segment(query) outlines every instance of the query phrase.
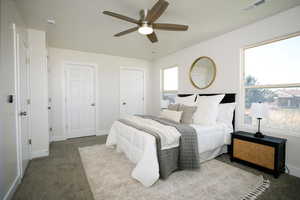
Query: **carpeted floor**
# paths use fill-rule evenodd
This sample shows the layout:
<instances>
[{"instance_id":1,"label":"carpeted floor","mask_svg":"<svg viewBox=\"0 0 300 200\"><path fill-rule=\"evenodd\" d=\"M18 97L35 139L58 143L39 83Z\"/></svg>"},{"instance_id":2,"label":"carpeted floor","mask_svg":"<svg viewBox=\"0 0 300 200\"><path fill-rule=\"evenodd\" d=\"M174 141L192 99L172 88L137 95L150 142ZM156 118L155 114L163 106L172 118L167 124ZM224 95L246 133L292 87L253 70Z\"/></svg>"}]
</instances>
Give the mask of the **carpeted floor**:
<instances>
[{"instance_id":1,"label":"carpeted floor","mask_svg":"<svg viewBox=\"0 0 300 200\"><path fill-rule=\"evenodd\" d=\"M205 162L201 164L201 169L197 170L182 170L174 173L165 180L158 180L155 184L150 187L145 187L130 176L131 173L135 166L124 155L117 152L114 149L108 148L104 145L95 145L93 146L79 148L80 155L91 190L96 200L103 200L107 199L112 200L132 200L136 199L149 200L205 200L222 200L225 196L227 200L238 200L243 198L248 199L254 198L261 194L265 189L269 187L269 181L265 180L262 175L258 176L254 174L215 159Z\"/></svg>"},{"instance_id":2,"label":"carpeted floor","mask_svg":"<svg viewBox=\"0 0 300 200\"><path fill-rule=\"evenodd\" d=\"M69 140L61 142L55 142L50 145L50 157L36 159L31 161L28 167L22 182L19 186L15 194L13 199L32 200L62 200L66 199L75 200L85 200L94 199L91 191L83 168L78 150L78 147L90 146L97 144L103 144L107 138L103 136L98 137L89 137ZM217 158L220 161L225 162L256 174L262 174L270 180L271 184L270 188L261 195L258 199L261 200L295 200L300 199L300 179L286 174L281 175L279 179L275 179L271 176L239 164L230 162L228 155L223 155Z\"/></svg>"}]
</instances>

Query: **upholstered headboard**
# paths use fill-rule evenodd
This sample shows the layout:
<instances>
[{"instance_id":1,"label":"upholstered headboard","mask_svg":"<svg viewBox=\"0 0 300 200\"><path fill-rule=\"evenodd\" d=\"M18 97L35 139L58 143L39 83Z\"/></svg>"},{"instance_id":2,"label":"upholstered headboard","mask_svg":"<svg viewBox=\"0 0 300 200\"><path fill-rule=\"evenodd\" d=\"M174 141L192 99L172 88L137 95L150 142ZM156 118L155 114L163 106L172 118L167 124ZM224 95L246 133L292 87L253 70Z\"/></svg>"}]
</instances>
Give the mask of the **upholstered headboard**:
<instances>
[{"instance_id":1,"label":"upholstered headboard","mask_svg":"<svg viewBox=\"0 0 300 200\"><path fill-rule=\"evenodd\" d=\"M232 103L236 102L236 94L234 93L225 93L225 95L221 102L221 104L226 103ZM195 100L196 102L197 97L200 96L207 96L220 95L218 94L197 94ZM178 94L177 96L181 97L185 97L190 96L195 94ZM232 124L233 126L233 129L235 129L235 110L234 112Z\"/></svg>"}]
</instances>

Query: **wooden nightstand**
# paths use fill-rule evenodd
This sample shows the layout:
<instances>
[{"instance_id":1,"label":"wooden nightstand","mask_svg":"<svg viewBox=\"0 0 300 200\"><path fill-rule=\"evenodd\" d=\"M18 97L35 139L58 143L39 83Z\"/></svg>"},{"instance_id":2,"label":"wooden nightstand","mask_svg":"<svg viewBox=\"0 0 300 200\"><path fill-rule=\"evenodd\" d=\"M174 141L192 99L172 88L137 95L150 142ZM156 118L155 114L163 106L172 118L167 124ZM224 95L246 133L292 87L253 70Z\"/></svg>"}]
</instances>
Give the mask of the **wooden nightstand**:
<instances>
[{"instance_id":1,"label":"wooden nightstand","mask_svg":"<svg viewBox=\"0 0 300 200\"><path fill-rule=\"evenodd\" d=\"M254 134L240 131L232 133L231 161L236 161L258 169L262 170L266 172L271 173L277 178L280 174L280 173L284 173L285 169L285 163L286 139L278 138L264 135L266 136L263 138L258 138L254 137Z\"/></svg>"}]
</instances>

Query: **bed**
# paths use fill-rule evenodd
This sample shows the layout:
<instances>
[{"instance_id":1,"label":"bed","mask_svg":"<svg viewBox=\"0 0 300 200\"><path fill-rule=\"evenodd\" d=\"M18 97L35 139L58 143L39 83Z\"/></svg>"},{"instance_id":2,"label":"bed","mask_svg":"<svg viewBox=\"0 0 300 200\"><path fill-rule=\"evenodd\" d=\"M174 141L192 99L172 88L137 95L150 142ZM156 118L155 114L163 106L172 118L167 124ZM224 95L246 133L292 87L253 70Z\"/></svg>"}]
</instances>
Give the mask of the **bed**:
<instances>
[{"instance_id":1,"label":"bed","mask_svg":"<svg viewBox=\"0 0 300 200\"><path fill-rule=\"evenodd\" d=\"M151 135L140 129L131 126L118 120L113 123L105 146L112 148L116 148L118 152L123 152L130 161L136 164L131 174L131 176L140 182L145 186L148 187L154 184L160 177L160 166L157 145L157 140ZM201 163L214 158L219 155L227 152L227 147L230 143L231 139L231 135L230 135L234 128L234 116L232 122L232 129L222 123L218 123L212 126L206 126L194 124L189 125L195 129L198 140L197 143L198 143L199 161ZM160 148L171 149L179 145L180 135L175 134L167 141L171 141ZM235 94L225 94L224 98L222 99L221 104L235 102ZM204 96L217 95L215 94L202 94L200 95L196 95L196 100L198 96ZM189 96L193 94L180 94L179 97ZM175 131L169 127L163 127L164 128L170 128L164 131ZM157 127L157 129L163 129L161 127Z\"/></svg>"}]
</instances>

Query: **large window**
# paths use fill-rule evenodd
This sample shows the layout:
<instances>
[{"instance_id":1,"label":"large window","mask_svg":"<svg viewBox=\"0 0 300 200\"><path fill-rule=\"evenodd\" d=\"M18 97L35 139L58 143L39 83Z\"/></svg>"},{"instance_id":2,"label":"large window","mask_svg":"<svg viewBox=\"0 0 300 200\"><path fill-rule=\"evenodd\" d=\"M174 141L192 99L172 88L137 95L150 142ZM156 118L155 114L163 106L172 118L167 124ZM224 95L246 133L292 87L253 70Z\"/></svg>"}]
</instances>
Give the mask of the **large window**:
<instances>
[{"instance_id":1,"label":"large window","mask_svg":"<svg viewBox=\"0 0 300 200\"><path fill-rule=\"evenodd\" d=\"M178 67L172 67L168 68L162 69L162 104L161 102L162 107L166 107L168 104L173 103L175 102L175 98L177 94L178 88Z\"/></svg>"},{"instance_id":2,"label":"large window","mask_svg":"<svg viewBox=\"0 0 300 200\"><path fill-rule=\"evenodd\" d=\"M251 118L250 111L252 103L262 102L268 105L269 109L269 117L261 122L264 129L275 129L278 131L282 130L282 133L288 133L300 135L300 36L296 36L287 39L281 40L247 49L244 50L244 92L245 96L244 103L244 124L249 125L256 126L257 120Z\"/></svg>"}]
</instances>

